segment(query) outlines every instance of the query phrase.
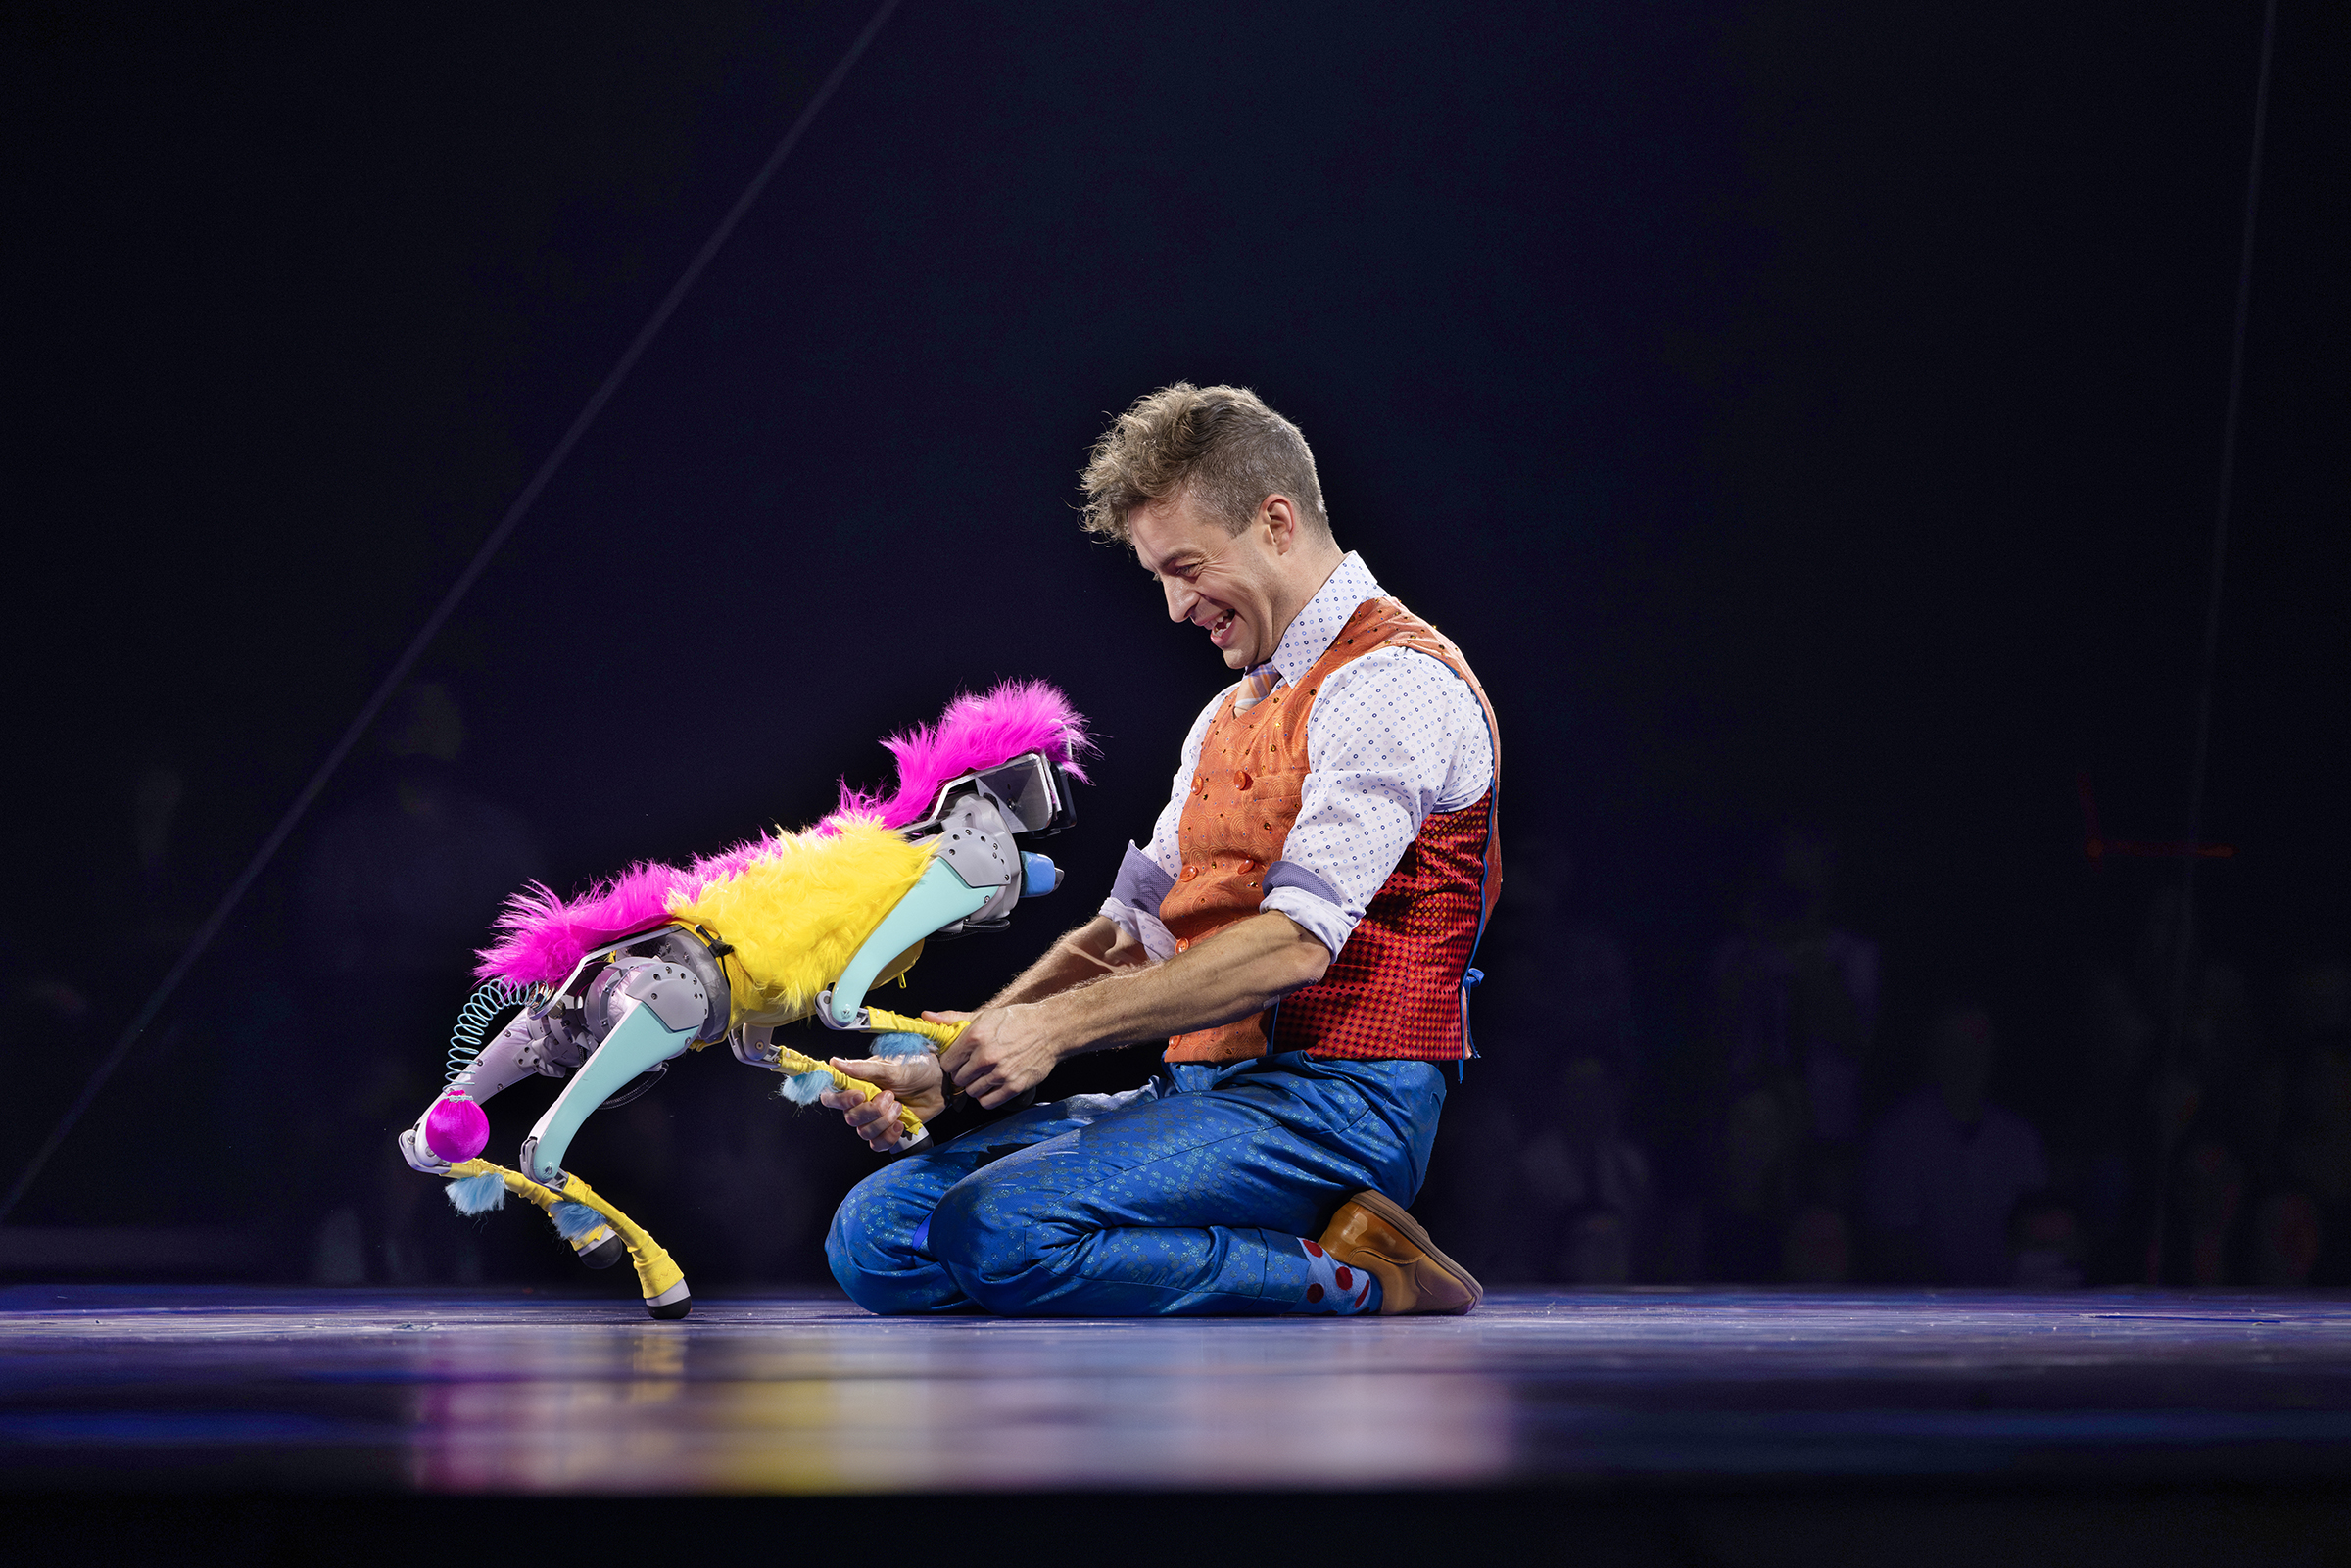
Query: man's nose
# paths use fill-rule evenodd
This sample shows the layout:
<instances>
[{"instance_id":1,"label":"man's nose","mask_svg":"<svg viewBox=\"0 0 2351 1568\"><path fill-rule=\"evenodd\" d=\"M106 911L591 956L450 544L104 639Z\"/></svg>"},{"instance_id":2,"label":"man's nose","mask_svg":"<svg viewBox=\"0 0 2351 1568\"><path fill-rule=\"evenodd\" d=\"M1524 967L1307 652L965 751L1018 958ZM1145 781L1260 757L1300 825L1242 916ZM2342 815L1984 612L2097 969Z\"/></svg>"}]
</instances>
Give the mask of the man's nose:
<instances>
[{"instance_id":1,"label":"man's nose","mask_svg":"<svg viewBox=\"0 0 2351 1568\"><path fill-rule=\"evenodd\" d=\"M1167 599L1169 615L1172 621L1182 622L1189 619L1191 609L1197 603L1199 595L1190 585L1177 579L1162 578L1162 584Z\"/></svg>"}]
</instances>

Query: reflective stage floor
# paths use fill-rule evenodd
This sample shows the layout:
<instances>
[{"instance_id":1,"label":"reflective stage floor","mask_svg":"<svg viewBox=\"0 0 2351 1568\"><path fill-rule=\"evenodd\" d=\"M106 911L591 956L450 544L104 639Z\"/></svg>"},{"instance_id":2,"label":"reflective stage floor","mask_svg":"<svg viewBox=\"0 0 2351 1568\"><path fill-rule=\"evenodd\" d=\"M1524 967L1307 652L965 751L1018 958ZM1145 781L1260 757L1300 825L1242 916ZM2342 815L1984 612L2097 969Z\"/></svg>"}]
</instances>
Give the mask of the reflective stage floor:
<instances>
[{"instance_id":1,"label":"reflective stage floor","mask_svg":"<svg viewBox=\"0 0 2351 1568\"><path fill-rule=\"evenodd\" d=\"M2057 1487L2290 1485L2327 1489L2351 1478L2351 1299L2305 1295L2079 1293L2063 1295L1681 1291L1504 1291L1468 1319L1123 1321L882 1320L819 1295L699 1299L688 1321L655 1324L631 1300L497 1293L20 1286L0 1292L0 1470L9 1489L564 1495L1405 1491L1989 1481Z\"/></svg>"}]
</instances>

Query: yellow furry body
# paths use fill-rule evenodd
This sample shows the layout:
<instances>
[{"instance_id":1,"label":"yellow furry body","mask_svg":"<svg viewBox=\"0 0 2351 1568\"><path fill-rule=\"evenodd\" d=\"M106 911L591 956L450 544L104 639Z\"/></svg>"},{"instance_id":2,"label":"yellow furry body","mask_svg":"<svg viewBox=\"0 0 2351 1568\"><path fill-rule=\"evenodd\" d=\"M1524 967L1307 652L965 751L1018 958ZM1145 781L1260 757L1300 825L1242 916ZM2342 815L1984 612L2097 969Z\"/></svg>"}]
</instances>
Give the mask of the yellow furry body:
<instances>
[{"instance_id":1,"label":"yellow furry body","mask_svg":"<svg viewBox=\"0 0 2351 1568\"><path fill-rule=\"evenodd\" d=\"M733 991L730 1025L786 1023L812 1013L818 993L837 979L868 936L921 877L932 852L878 825L850 820L832 834L786 835L734 877L705 885L696 899L673 906L674 918L702 926L734 948L726 967Z\"/></svg>"}]
</instances>

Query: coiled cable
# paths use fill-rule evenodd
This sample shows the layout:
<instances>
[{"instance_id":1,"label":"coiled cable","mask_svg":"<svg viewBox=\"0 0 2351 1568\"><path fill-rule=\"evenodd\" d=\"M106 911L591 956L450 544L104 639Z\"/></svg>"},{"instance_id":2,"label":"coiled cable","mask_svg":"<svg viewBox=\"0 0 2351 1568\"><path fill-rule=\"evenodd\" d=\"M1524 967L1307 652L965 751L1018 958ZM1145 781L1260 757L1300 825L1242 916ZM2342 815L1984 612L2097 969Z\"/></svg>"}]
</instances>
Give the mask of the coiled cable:
<instances>
[{"instance_id":1,"label":"coiled cable","mask_svg":"<svg viewBox=\"0 0 2351 1568\"><path fill-rule=\"evenodd\" d=\"M535 985L518 985L493 978L478 986L463 1005L452 1032L446 1062L445 1082L453 1082L471 1069L504 1014L543 997L546 987Z\"/></svg>"}]
</instances>

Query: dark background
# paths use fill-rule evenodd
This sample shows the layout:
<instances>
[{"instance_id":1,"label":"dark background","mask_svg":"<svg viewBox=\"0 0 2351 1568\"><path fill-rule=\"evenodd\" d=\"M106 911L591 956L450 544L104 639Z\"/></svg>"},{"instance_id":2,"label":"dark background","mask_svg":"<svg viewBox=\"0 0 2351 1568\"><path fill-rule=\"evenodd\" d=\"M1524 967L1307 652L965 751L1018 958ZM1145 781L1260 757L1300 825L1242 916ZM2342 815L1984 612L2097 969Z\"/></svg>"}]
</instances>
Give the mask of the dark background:
<instances>
[{"instance_id":1,"label":"dark background","mask_svg":"<svg viewBox=\"0 0 2351 1568\"><path fill-rule=\"evenodd\" d=\"M828 808L836 780L885 776L877 738L1003 675L1058 682L1102 736L1061 905L925 959L909 1002L969 1006L1087 909L1163 797L1184 724L1223 676L1138 570L1075 528L1074 471L1110 411L1174 378L1250 384L1308 432L1341 541L1470 653L1502 716L1513 872L1468 1083L1447 1123L1423 1212L1498 1279L1559 1277L1490 1217L1523 1210L1512 1163L1554 1106L1553 948L1617 954L1624 1134L1648 1152L1656 1216L1705 1210L1722 1104L1706 969L1775 833L1801 826L1837 846L1831 918L1883 955L1867 1093L1874 1114L1908 1090L1929 1015L1963 988L1998 1021L1993 1096L2035 1124L2078 1208L2086 1118L2132 1121L2165 1080L2160 1038L2087 1111L2085 987L2125 973L2160 1014L2140 933L2180 862L2086 856L2083 778L2111 836L2183 837L2261 16L2257 5L1560 7L906 8L897 14L419 668L420 672L14 1215L11 1226L212 1230L228 1267L288 1277L576 1281L535 1223L452 1218L390 1144L430 1096L473 942L520 876L571 886L640 856L682 857ZM863 4L234 10L168 21L13 7L6 61L10 747L3 1177L9 1180L863 23ZM2325 1021L2299 1003L2344 955L2345 505L2339 9L2287 0L2279 26L2203 830L2238 853L2200 872L2196 975L2235 974L2248 1073L2290 1110ZM704 1059L583 1134L576 1163L677 1251L696 1283L822 1278L821 1223L865 1157L729 1061ZM2127 1278L2174 1152L2154 1120L2128 1136L2134 1198L2087 1271ZM2282 1125L2235 1150L2251 1200L2297 1177ZM1697 1278L1732 1265L1653 1239L1635 1277ZM1133 1051L1066 1069L1067 1084L1140 1079ZM537 1113L528 1086L501 1102L497 1150Z\"/></svg>"}]
</instances>

